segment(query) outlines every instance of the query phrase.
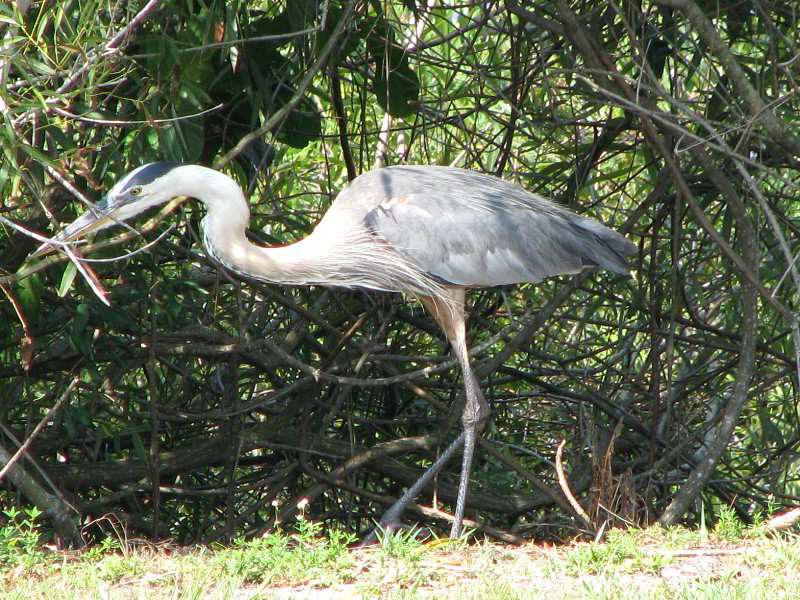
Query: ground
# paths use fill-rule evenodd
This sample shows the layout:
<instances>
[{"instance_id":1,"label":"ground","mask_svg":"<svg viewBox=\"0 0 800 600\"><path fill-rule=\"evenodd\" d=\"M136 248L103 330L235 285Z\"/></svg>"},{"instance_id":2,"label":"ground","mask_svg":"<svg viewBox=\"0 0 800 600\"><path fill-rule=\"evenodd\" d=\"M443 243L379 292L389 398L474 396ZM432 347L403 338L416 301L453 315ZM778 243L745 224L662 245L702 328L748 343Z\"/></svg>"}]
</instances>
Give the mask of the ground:
<instances>
[{"instance_id":1,"label":"ground","mask_svg":"<svg viewBox=\"0 0 800 600\"><path fill-rule=\"evenodd\" d=\"M486 542L419 541L402 533L368 549L351 548L348 536L322 537L317 526L297 534L284 534L217 548L184 548L165 544L127 543L121 546L73 552L43 551L1 572L2 597L29 600L40 598L162 598L307 599L319 600L361 598L498 599L623 598L635 594L637 598L800 598L800 537L788 533L778 537L739 531L724 535L679 529L611 532L603 542L512 546Z\"/></svg>"}]
</instances>

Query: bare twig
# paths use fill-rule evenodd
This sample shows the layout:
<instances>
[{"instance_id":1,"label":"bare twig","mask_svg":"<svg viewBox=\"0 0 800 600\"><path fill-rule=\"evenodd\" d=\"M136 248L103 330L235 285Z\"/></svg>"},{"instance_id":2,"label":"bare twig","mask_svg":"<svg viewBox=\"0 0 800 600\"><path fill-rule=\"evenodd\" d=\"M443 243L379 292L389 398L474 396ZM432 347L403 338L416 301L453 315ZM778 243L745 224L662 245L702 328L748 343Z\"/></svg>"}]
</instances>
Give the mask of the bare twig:
<instances>
[{"instance_id":1,"label":"bare twig","mask_svg":"<svg viewBox=\"0 0 800 600\"><path fill-rule=\"evenodd\" d=\"M563 469L563 462L562 455L566 440L562 440L557 448L555 459L555 465L560 487L576 514L581 518L585 527L594 533L594 526L589 516L575 498L569 488L569 485Z\"/></svg>"},{"instance_id":2,"label":"bare twig","mask_svg":"<svg viewBox=\"0 0 800 600\"><path fill-rule=\"evenodd\" d=\"M0 481L19 459L23 456L30 445L43 428L49 423L63 403L64 403L81 379L75 377L61 396L48 412L46 416L40 421L28 437L13 455L9 459L5 465L0 471Z\"/></svg>"}]
</instances>

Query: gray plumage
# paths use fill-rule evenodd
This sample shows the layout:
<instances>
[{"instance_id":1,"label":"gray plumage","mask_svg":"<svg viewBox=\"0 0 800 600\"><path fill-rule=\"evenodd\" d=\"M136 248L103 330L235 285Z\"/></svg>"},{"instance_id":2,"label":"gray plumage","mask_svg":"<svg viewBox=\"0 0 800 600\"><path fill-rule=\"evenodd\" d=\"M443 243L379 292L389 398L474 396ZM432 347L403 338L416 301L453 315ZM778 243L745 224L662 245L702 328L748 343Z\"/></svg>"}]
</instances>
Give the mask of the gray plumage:
<instances>
[{"instance_id":1,"label":"gray plumage","mask_svg":"<svg viewBox=\"0 0 800 600\"><path fill-rule=\"evenodd\" d=\"M592 220L578 215L502 179L462 169L447 167L396 166L368 172L357 178L340 193L325 218L337 218L339 212L350 213L353 218L361 218L371 231L425 273L446 284L466 286L491 286L527 282L538 282L545 278L566 273L576 273L586 266L599 266L627 274L629 267L623 255L636 253L636 247L624 237Z\"/></svg>"},{"instance_id":2,"label":"gray plumage","mask_svg":"<svg viewBox=\"0 0 800 600\"><path fill-rule=\"evenodd\" d=\"M343 189L310 236L284 247L264 248L250 243L245 234L250 218L249 208L240 188L230 177L202 166L155 163L139 167L121 179L102 200L55 237L58 242L70 241L128 218L180 195L198 198L208 209L203 222L204 244L210 256L230 270L259 280L290 285L317 284L404 292L418 297L441 326L456 355L463 374L466 401L462 417L464 431L425 475L384 517L383 525L392 525L425 482L463 445L461 479L450 537L458 537L465 509L468 479L477 436L490 411L470 364L466 340L464 297L466 287L533 282L564 273L577 273L586 267L599 266L624 274L630 269L624 257L637 251L635 246L623 236L590 219L578 215L499 178L455 168L427 166L394 166L362 174ZM42 254L49 248L45 244L36 254Z\"/></svg>"}]
</instances>

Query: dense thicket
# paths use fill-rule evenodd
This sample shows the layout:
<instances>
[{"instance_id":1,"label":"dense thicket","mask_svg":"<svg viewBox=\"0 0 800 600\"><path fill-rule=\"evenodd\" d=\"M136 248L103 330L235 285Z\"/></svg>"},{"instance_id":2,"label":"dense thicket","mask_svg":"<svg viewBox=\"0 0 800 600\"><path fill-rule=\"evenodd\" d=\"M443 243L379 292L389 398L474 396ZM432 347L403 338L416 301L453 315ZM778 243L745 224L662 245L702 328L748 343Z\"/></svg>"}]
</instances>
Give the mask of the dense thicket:
<instances>
[{"instance_id":1,"label":"dense thicket","mask_svg":"<svg viewBox=\"0 0 800 600\"><path fill-rule=\"evenodd\" d=\"M797 330L799 196L800 3L774 0L664 0L448 2L356 0L228 2L182 0L19 2L0 5L0 162L2 303L0 385L0 465L28 444L3 478L0 504L39 504L59 535L74 542L107 532L119 521L136 533L186 542L219 540L289 523L303 497L310 517L363 533L457 432L461 388L442 334L418 303L395 295L319 288L282 288L238 280L212 264L199 243L200 206L190 202L136 225L142 236L120 230L98 236L86 257L115 258L167 234L148 251L78 269L63 256L25 263L38 242L9 223L49 235L82 210L81 194L94 201L130 167L163 159L214 165L237 178L251 200L253 237L266 244L286 244L307 234L347 179L387 163L453 164L498 175L609 224L638 244L634 278L596 271L508 289L477 290L470 294L469 338L493 417L482 438L467 510L489 534L510 538L558 536L613 523L712 521L720 505L732 505L743 519L796 502L800 495ZM407 516L441 527L451 507L459 464L455 461ZM591 522L578 520L556 478L555 448L563 439L566 481ZM104 306L88 283L93 270L112 303ZM366 382L383 378L382 386L339 381L342 376Z\"/></svg>"}]
</instances>

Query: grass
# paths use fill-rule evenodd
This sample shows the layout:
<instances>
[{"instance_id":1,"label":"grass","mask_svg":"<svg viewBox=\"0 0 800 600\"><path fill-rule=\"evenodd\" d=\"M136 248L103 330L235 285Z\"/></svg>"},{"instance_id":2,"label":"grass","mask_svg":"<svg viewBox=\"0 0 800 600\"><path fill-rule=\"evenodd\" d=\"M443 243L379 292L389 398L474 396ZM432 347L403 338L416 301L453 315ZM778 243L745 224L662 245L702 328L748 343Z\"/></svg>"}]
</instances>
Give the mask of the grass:
<instances>
[{"instance_id":1,"label":"grass","mask_svg":"<svg viewBox=\"0 0 800 600\"><path fill-rule=\"evenodd\" d=\"M206 598L360 598L465 600L470 599L511 600L524 599L625 598L633 594L638 598L658 600L672 598L768 599L795 598L800 587L800 540L799 536L767 537L740 525L732 515L724 515L713 532L681 529L612 530L601 543L575 543L559 547L536 545L514 547L486 542L436 540L421 542L418 530L386 532L372 548L352 549L353 537L335 530L324 531L320 524L301 519L296 533L276 533L252 540L239 540L228 546L183 548L117 539L77 552L56 552L37 545L36 515L16 513L0 531L0 597L9 599Z\"/></svg>"}]
</instances>

